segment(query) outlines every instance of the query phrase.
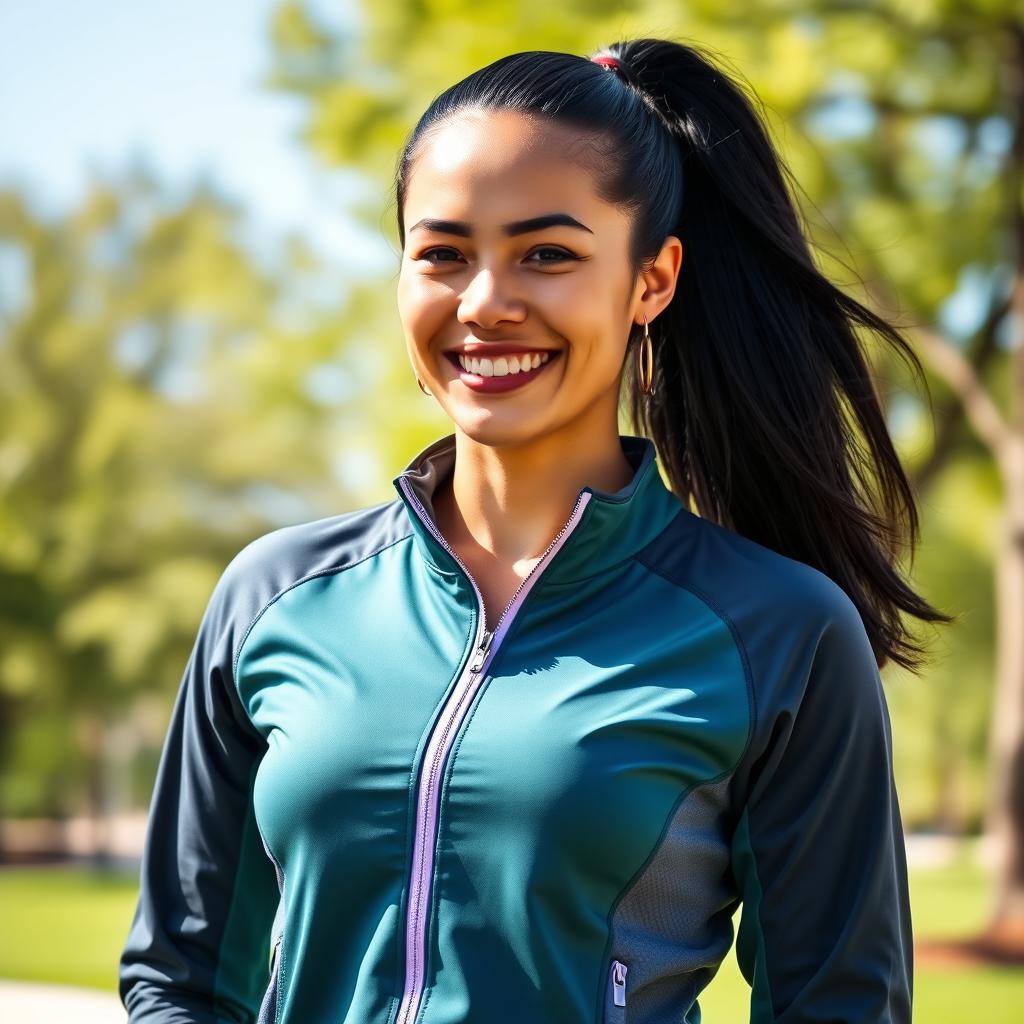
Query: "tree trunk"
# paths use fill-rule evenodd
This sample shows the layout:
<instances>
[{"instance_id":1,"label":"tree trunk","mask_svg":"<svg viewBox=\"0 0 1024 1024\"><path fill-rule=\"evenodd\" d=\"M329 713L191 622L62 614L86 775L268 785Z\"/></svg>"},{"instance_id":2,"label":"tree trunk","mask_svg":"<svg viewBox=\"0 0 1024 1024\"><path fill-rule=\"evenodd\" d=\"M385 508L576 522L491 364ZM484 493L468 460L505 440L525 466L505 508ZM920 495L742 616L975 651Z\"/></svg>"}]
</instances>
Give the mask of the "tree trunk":
<instances>
[{"instance_id":1,"label":"tree trunk","mask_svg":"<svg viewBox=\"0 0 1024 1024\"><path fill-rule=\"evenodd\" d=\"M992 912L985 938L994 945L1016 951L1024 961L1024 205L1020 199L1024 185L1024 25L1015 25L1011 33L1012 48L1006 71L1013 118L1013 135L1007 184L1014 271L1010 300L1011 340L1009 406L1003 443L995 448L1006 497L996 560L997 670L992 726L989 826L998 841L999 861Z\"/></svg>"},{"instance_id":2,"label":"tree trunk","mask_svg":"<svg viewBox=\"0 0 1024 1024\"><path fill-rule=\"evenodd\" d=\"M90 862L94 868L107 868L112 860L110 846L110 824L104 767L106 740L106 724L100 712L92 711L84 714L81 728L83 756L85 761L87 813L90 826Z\"/></svg>"},{"instance_id":3,"label":"tree trunk","mask_svg":"<svg viewBox=\"0 0 1024 1024\"><path fill-rule=\"evenodd\" d=\"M992 938L1018 932L1024 941L1024 519L1011 515L1008 507L1003 519L995 558L997 635L996 674L991 727L989 802L986 823L986 831L996 839L999 857L989 929Z\"/></svg>"}]
</instances>

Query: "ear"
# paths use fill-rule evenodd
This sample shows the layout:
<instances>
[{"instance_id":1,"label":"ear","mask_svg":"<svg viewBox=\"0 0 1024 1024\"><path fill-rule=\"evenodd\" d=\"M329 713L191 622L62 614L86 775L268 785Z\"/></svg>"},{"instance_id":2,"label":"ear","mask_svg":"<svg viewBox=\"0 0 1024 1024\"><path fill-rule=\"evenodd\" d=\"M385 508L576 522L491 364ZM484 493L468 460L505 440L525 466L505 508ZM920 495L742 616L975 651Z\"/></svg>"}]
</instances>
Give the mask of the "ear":
<instances>
[{"instance_id":1,"label":"ear","mask_svg":"<svg viewBox=\"0 0 1024 1024\"><path fill-rule=\"evenodd\" d=\"M642 323L645 315L649 324L670 303L673 297L684 254L683 246L679 238L670 234L664 241L660 251L651 266L640 274L642 285L633 310L633 323Z\"/></svg>"}]
</instances>

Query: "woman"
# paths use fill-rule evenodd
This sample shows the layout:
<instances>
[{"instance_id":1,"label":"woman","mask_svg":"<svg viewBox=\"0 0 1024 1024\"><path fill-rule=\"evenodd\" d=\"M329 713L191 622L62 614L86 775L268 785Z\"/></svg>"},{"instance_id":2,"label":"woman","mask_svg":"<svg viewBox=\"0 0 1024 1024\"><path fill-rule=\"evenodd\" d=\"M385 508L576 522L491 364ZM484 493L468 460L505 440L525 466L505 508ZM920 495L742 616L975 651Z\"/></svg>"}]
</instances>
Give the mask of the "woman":
<instances>
[{"instance_id":1,"label":"woman","mask_svg":"<svg viewBox=\"0 0 1024 1024\"><path fill-rule=\"evenodd\" d=\"M691 46L644 38L613 45L593 59L546 51L511 54L440 94L414 129L399 163L396 208L403 251L397 302L419 386L449 414L455 431L421 451L395 479L394 501L265 534L234 558L214 591L183 679L155 789L137 913L121 962L121 992L132 1021L272 1021L284 1024L529 1024L698 1022L698 997L733 943L733 913L742 905L736 954L752 989L751 1021L910 1022L912 954L905 857L879 668L889 660L914 669L922 656L900 618L949 621L908 587L894 561L903 537L916 541L916 512L853 328L867 326L914 360L897 331L831 285L815 268L766 131L739 88ZM622 385L645 437L617 432Z\"/></svg>"}]
</instances>

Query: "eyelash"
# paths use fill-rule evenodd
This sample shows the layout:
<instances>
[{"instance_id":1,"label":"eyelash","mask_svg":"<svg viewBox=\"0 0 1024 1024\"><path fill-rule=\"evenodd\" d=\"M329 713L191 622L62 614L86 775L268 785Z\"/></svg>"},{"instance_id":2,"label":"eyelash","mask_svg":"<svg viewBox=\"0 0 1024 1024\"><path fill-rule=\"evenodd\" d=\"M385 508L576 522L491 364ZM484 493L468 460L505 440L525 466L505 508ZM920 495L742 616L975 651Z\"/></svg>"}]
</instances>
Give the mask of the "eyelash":
<instances>
[{"instance_id":1,"label":"eyelash","mask_svg":"<svg viewBox=\"0 0 1024 1024\"><path fill-rule=\"evenodd\" d=\"M558 254L560 258L555 260L537 260L538 264L551 265L568 260L578 260L579 257L560 247L548 246L541 246L534 250L533 253L546 252L553 252ZM425 260L434 265L439 265L439 263L427 258L435 253L440 252L453 252L457 251L450 247L435 247L426 251L420 255L419 259ZM453 261L438 261L441 262L455 262Z\"/></svg>"}]
</instances>

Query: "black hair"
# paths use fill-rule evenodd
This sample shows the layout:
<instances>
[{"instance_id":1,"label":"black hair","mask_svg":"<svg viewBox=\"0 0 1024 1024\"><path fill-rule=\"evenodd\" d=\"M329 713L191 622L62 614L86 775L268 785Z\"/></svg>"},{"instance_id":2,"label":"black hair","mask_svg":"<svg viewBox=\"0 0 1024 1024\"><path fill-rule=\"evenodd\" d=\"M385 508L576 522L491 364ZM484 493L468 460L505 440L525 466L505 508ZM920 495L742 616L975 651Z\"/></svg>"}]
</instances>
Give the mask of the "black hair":
<instances>
[{"instance_id":1,"label":"black hair","mask_svg":"<svg viewBox=\"0 0 1024 1024\"><path fill-rule=\"evenodd\" d=\"M888 432L879 395L855 329L858 324L881 337L925 380L920 362L897 328L837 288L817 269L785 181L791 173L773 146L750 96L698 47L667 39L642 38L614 43L599 50L621 64L611 69L585 56L534 50L508 55L480 69L435 97L403 147L396 174L398 232L405 248L404 201L413 164L424 140L459 111L507 109L574 128L584 143L569 156L592 167L597 195L629 212L632 219L628 259L634 276L653 261L669 234L682 240L683 262L672 301L649 325L654 357L654 394L636 387L634 350L643 328L631 332L623 376L629 391L628 411L636 428L653 439L673 491L700 515L823 572L844 590L859 610L880 668L889 660L918 672L926 649L907 630L901 612L931 623L955 621L915 593L898 568L906 547L912 561L920 529L914 495Z\"/></svg>"}]
</instances>

